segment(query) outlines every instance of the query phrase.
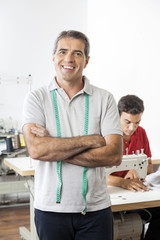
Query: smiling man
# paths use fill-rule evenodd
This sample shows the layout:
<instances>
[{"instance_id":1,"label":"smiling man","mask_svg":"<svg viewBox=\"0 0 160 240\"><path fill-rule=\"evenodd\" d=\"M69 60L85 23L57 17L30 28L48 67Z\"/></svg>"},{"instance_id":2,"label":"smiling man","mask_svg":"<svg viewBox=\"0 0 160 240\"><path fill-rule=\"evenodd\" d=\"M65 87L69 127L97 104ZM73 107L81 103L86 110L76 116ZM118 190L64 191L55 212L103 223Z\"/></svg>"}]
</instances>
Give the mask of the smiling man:
<instances>
[{"instance_id":1,"label":"smiling man","mask_svg":"<svg viewBox=\"0 0 160 240\"><path fill-rule=\"evenodd\" d=\"M122 132L120 124L118 110L113 95L107 91L96 87L90 84L88 79L83 75L83 71L89 63L89 42L87 38L83 33L76 31L63 31L56 40L53 53L53 59L56 75L49 85L40 88L31 92L27 97L24 104L23 125L23 132L28 150L31 157L36 160L35 173L35 221L38 234L40 240L86 240L90 239L95 240L113 240L112 232L113 224L109 195L106 186L106 181L105 166L118 165L121 163L122 153Z\"/></svg>"}]
</instances>

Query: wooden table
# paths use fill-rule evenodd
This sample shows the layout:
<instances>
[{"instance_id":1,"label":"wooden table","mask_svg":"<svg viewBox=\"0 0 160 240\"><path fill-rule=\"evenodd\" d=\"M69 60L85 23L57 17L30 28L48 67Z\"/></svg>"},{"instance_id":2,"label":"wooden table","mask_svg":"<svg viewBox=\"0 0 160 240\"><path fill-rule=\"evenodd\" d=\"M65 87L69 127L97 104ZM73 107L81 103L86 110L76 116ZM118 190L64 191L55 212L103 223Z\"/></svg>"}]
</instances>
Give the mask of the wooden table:
<instances>
[{"instance_id":1,"label":"wooden table","mask_svg":"<svg viewBox=\"0 0 160 240\"><path fill-rule=\"evenodd\" d=\"M4 163L9 167L22 176L34 176L35 168L34 160L29 157L22 157L18 158L6 158L4 159Z\"/></svg>"},{"instance_id":2,"label":"wooden table","mask_svg":"<svg viewBox=\"0 0 160 240\"><path fill-rule=\"evenodd\" d=\"M129 190L125 190L125 189L118 187L108 186L109 194L110 192L111 202L112 206L111 207L113 212L125 211L130 210L138 209L149 208L160 206L160 190L152 190L144 192L133 192Z\"/></svg>"},{"instance_id":3,"label":"wooden table","mask_svg":"<svg viewBox=\"0 0 160 240\"><path fill-rule=\"evenodd\" d=\"M156 157L158 158L154 158L151 160L153 165L160 165L160 157Z\"/></svg>"}]
</instances>

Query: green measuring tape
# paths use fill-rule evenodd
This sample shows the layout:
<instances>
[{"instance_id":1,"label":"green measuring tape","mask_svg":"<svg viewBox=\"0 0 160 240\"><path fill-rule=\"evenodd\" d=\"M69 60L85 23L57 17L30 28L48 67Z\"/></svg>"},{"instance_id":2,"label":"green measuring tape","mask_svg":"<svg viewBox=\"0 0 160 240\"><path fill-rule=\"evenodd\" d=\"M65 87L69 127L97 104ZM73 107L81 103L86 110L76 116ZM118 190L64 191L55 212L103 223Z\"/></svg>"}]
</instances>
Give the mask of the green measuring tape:
<instances>
[{"instance_id":1,"label":"green measuring tape","mask_svg":"<svg viewBox=\"0 0 160 240\"><path fill-rule=\"evenodd\" d=\"M84 167L83 172L83 178L82 193L84 200L85 204L85 208L84 209L81 213L84 215L86 214L87 210L87 203L86 199L87 189L87 172L88 168L86 167ZM85 96L85 118L84 131L84 135L88 135L89 118L89 96L87 93Z\"/></svg>"},{"instance_id":2,"label":"green measuring tape","mask_svg":"<svg viewBox=\"0 0 160 240\"><path fill-rule=\"evenodd\" d=\"M56 91L54 90L52 91L52 95L54 110L56 123L57 137L61 137L60 119L59 116L57 100ZM61 161L58 161L57 163L56 172L57 170L58 182L56 197L56 203L60 203L61 201L61 190L62 186L61 169ZM84 167L83 174L83 178L82 193L84 200L85 204L85 208L84 209L81 213L84 215L86 214L87 210L87 203L86 199L87 187L87 172L88 168L86 167ZM89 117L89 95L87 94L85 94L85 116L84 131L84 135L88 135Z\"/></svg>"},{"instance_id":3,"label":"green measuring tape","mask_svg":"<svg viewBox=\"0 0 160 240\"><path fill-rule=\"evenodd\" d=\"M57 133L57 137L61 138L61 133L60 122L58 109L57 100L56 93L54 89L52 92L52 96L54 109L56 124ZM56 168L58 179L58 183L56 195L56 203L60 203L61 201L61 191L62 185L61 170L61 161L57 161L57 165Z\"/></svg>"}]
</instances>

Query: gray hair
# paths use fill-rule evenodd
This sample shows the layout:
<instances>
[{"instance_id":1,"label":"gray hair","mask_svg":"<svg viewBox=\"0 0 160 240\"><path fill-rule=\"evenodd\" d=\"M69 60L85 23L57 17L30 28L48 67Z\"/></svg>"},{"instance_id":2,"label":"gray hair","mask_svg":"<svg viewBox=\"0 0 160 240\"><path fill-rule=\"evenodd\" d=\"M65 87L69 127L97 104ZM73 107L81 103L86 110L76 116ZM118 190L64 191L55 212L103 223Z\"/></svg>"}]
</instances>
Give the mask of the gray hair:
<instances>
[{"instance_id":1,"label":"gray hair","mask_svg":"<svg viewBox=\"0 0 160 240\"><path fill-rule=\"evenodd\" d=\"M57 49L58 41L63 38L73 38L82 40L82 41L85 45L84 52L86 57L90 56L89 55L90 49L90 45L89 40L86 35L81 32L73 30L68 30L70 31L62 31L57 38L54 45L53 53L55 54L55 53Z\"/></svg>"}]
</instances>

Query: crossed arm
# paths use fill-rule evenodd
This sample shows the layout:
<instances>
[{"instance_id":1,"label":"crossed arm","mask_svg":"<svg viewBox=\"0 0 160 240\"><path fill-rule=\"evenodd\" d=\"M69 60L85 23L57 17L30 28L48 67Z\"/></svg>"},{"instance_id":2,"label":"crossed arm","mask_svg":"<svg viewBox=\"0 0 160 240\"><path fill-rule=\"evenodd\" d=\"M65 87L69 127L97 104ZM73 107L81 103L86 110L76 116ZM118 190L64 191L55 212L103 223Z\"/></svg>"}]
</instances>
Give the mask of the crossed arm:
<instances>
[{"instance_id":1,"label":"crossed arm","mask_svg":"<svg viewBox=\"0 0 160 240\"><path fill-rule=\"evenodd\" d=\"M30 156L34 159L45 161L65 161L69 163L81 166L94 167L107 166L114 165L118 165L121 163L122 155L122 136L115 134L106 136L105 138L99 135L92 135L84 136L69 138L64 138L50 137L46 129L39 125L31 123L24 125L23 132L25 140L28 150Z\"/></svg>"}]
</instances>

